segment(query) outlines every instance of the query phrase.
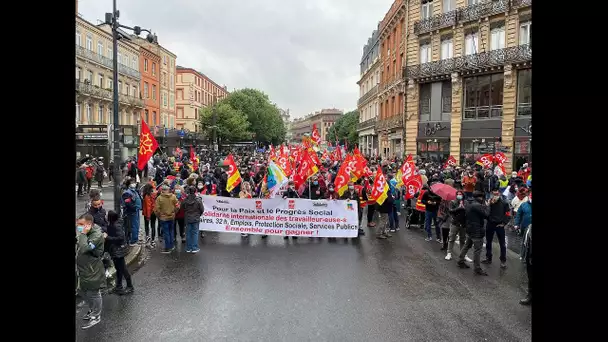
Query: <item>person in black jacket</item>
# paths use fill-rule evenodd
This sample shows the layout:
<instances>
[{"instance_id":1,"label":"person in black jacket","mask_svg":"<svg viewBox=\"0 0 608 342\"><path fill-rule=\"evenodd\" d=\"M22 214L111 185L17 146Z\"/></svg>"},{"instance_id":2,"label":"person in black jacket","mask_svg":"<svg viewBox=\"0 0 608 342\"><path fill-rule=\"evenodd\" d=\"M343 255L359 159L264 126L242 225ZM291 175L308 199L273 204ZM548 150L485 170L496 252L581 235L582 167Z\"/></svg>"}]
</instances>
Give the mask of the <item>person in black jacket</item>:
<instances>
[{"instance_id":1,"label":"person in black jacket","mask_svg":"<svg viewBox=\"0 0 608 342\"><path fill-rule=\"evenodd\" d=\"M432 241L431 221L433 221L435 228L437 242L442 243L441 236L441 231L440 226L438 222L438 212L439 206L442 200L440 196L436 195L430 188L427 184L423 188L425 191L421 199L422 204L426 205L425 218L425 229L427 233L427 237L424 241Z\"/></svg>"},{"instance_id":2,"label":"person in black jacket","mask_svg":"<svg viewBox=\"0 0 608 342\"><path fill-rule=\"evenodd\" d=\"M376 237L379 239L385 239L393 236L388 232L389 219L389 215L393 215L394 205L394 199L391 191L387 191L387 197L382 204L378 208L380 215L379 225L377 225L378 229Z\"/></svg>"},{"instance_id":3,"label":"person in black jacket","mask_svg":"<svg viewBox=\"0 0 608 342\"><path fill-rule=\"evenodd\" d=\"M505 225L509 222L510 206L502 197L498 189L494 189L489 200L489 215L486 227L486 259L481 262L485 264L492 264L492 243L495 232L499 240L500 252L500 256L501 268L506 268L506 252Z\"/></svg>"},{"instance_id":4,"label":"person in black jacket","mask_svg":"<svg viewBox=\"0 0 608 342\"><path fill-rule=\"evenodd\" d=\"M289 198L300 198L295 188L295 184L293 181L289 181L288 184L288 190L283 193L283 197L284 199ZM284 236L284 239L286 240L290 237L288 236ZM297 236L292 236L292 239L297 239Z\"/></svg>"},{"instance_id":5,"label":"person in black jacket","mask_svg":"<svg viewBox=\"0 0 608 342\"><path fill-rule=\"evenodd\" d=\"M182 205L184 212L184 218L186 225L186 253L198 253L200 250L198 246L198 239L199 225L201 221L201 217L204 211L202 200L196 196L196 189L193 185L186 188L187 196Z\"/></svg>"},{"instance_id":6,"label":"person in black jacket","mask_svg":"<svg viewBox=\"0 0 608 342\"><path fill-rule=\"evenodd\" d=\"M458 264L460 268L471 268L465 262L465 257L468 251L472 247L474 247L474 256L473 260L474 264L474 273L480 275L488 275L481 267L480 257L483 246L483 239L485 235L484 220L487 220L489 216L489 209L484 203L485 193L476 190L473 194L473 199L468 202L465 206L465 214L467 239L464 248L462 248L459 258Z\"/></svg>"},{"instance_id":7,"label":"person in black jacket","mask_svg":"<svg viewBox=\"0 0 608 342\"><path fill-rule=\"evenodd\" d=\"M304 191L302 195L303 198L307 198L312 200L316 200L323 199L325 191L320 187L318 179L315 175L311 179L310 183L306 186Z\"/></svg>"},{"instance_id":8,"label":"person in black jacket","mask_svg":"<svg viewBox=\"0 0 608 342\"><path fill-rule=\"evenodd\" d=\"M109 253L112 258L116 271L116 286L114 290L114 293L121 295L132 293L134 289L131 276L126 266L125 257L128 252L128 248L123 229L123 221L115 211L111 210L108 213L108 221L107 232L103 234L105 240L105 244L109 246ZM122 284L123 277L126 281L127 285L126 289L123 289Z\"/></svg>"}]
</instances>

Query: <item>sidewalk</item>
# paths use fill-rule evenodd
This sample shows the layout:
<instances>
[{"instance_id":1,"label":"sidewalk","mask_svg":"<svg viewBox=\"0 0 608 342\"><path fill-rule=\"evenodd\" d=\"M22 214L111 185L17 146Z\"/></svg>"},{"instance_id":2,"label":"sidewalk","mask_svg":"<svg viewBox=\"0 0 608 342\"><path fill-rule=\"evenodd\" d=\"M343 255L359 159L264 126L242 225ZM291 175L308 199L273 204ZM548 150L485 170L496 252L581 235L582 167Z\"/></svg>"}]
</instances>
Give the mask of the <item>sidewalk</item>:
<instances>
[{"instance_id":1,"label":"sidewalk","mask_svg":"<svg viewBox=\"0 0 608 342\"><path fill-rule=\"evenodd\" d=\"M105 211L113 210L114 204L112 187L105 184L101 191L104 204ZM126 265L129 266L135 263L146 245L139 245L129 248L129 252L125 258ZM75 209L76 217L85 212L86 203L88 200L88 194L83 197L78 197L76 201L76 207ZM143 218L140 220L139 239L142 240L145 238L145 232ZM116 271L113 265L109 268L110 278L114 283L114 280ZM92 189L97 189L96 184L92 185Z\"/></svg>"}]
</instances>

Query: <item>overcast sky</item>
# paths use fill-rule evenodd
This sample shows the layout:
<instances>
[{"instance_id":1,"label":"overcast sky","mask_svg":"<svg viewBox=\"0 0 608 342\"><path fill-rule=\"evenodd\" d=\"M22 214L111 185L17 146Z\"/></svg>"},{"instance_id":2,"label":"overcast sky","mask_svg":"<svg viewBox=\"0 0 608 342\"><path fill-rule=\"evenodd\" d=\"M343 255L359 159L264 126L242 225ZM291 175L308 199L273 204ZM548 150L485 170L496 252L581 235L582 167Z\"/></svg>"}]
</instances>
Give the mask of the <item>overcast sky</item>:
<instances>
[{"instance_id":1,"label":"overcast sky","mask_svg":"<svg viewBox=\"0 0 608 342\"><path fill-rule=\"evenodd\" d=\"M292 117L299 117L316 110L334 107L348 111L356 108L359 92L357 84L359 77L359 67L363 46L394 0L148 0L117 0L121 24L129 26L139 25L144 28L150 28L158 35L159 43L177 55L178 65L194 68L204 73L220 85L226 85L230 90L248 87L262 90L281 108L289 108ZM83 17L94 24L112 10L112 0L79 0L78 11Z\"/></svg>"}]
</instances>

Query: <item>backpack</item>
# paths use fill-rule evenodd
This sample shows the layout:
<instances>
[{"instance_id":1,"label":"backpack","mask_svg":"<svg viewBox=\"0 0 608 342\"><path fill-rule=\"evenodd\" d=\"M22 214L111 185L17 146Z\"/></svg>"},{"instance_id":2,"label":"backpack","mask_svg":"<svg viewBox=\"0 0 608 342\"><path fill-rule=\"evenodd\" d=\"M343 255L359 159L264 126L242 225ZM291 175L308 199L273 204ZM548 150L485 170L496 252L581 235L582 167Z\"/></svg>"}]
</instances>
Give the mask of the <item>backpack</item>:
<instances>
[{"instance_id":1,"label":"backpack","mask_svg":"<svg viewBox=\"0 0 608 342\"><path fill-rule=\"evenodd\" d=\"M86 176L87 180L93 178L93 171L91 167L87 167L86 170Z\"/></svg>"}]
</instances>

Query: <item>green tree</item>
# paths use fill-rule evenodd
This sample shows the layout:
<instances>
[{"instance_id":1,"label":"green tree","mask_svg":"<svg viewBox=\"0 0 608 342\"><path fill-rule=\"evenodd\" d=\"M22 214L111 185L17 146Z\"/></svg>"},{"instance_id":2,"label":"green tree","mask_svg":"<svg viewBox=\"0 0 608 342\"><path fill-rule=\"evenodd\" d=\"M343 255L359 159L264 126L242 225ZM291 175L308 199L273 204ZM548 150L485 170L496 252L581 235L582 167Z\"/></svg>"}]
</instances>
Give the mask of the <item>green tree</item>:
<instances>
[{"instance_id":1,"label":"green tree","mask_svg":"<svg viewBox=\"0 0 608 342\"><path fill-rule=\"evenodd\" d=\"M267 144L271 143L277 145L284 142L286 131L278 108L271 102L266 94L258 90L249 88L245 88L230 93L222 102L230 105L231 107L245 115L249 123L249 130L255 134L255 140Z\"/></svg>"},{"instance_id":2,"label":"green tree","mask_svg":"<svg viewBox=\"0 0 608 342\"><path fill-rule=\"evenodd\" d=\"M229 103L223 101L218 103L215 105L216 113L216 124L217 128L216 133L220 143L225 142L245 141L251 139L252 134L250 130L250 125L245 114L238 110L231 107ZM213 125L213 116L212 107L207 107L200 110L200 121L203 134L210 138L212 137Z\"/></svg>"},{"instance_id":3,"label":"green tree","mask_svg":"<svg viewBox=\"0 0 608 342\"><path fill-rule=\"evenodd\" d=\"M334 125L330 128L327 140L332 143L338 140L342 144L346 141L349 146L354 147L358 142L358 138L357 127L359 120L359 114L358 110L354 110L345 114L336 121Z\"/></svg>"}]
</instances>

